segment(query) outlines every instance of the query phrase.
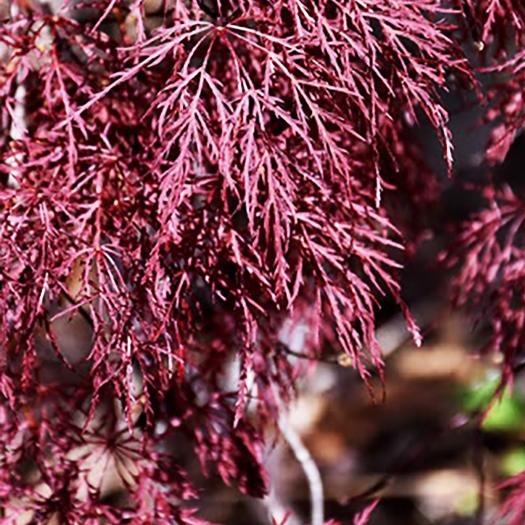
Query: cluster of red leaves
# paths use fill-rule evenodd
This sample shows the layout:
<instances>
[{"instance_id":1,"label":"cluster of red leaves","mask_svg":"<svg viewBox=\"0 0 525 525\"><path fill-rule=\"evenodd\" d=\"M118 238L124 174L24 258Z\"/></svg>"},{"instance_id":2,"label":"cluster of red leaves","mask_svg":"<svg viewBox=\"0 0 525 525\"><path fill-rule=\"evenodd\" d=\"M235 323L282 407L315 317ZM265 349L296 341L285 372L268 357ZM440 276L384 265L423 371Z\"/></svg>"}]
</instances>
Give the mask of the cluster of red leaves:
<instances>
[{"instance_id":1,"label":"cluster of red leaves","mask_svg":"<svg viewBox=\"0 0 525 525\"><path fill-rule=\"evenodd\" d=\"M503 14L511 12L515 32L522 26L523 8L508 1L469 3L456 10L437 0L280 0L168 1L152 29L143 1L108 0L74 4L55 14L39 3L17 0L0 30L3 57L0 63L0 423L0 503L7 518L28 511L40 523L55 515L67 522L199 523L183 503L198 494L173 443L182 443L199 458L204 473L214 472L246 493L262 496L268 488L261 462L264 424L275 421L280 398L288 396L301 369L288 351L299 346L305 357L314 358L327 348L347 354L363 379L383 364L375 336L375 312L385 293L400 303L417 343L420 335L401 299L397 271L401 242L394 208L382 207L382 195L405 187L413 204L426 202L425 172L407 130L424 118L438 133L449 170L452 165L451 139L439 91L458 78L470 83L473 77L450 21L466 12L485 40L501 33ZM87 351L67 348L68 327L76 323L89 333ZM107 504L105 480L112 475L128 496L117 505ZM491 258L500 249L502 265L512 274L512 249L498 240L485 249ZM504 297L499 306L504 310L517 299ZM463 246L476 250L467 232ZM469 293L483 286L473 280Z\"/></svg>"},{"instance_id":2,"label":"cluster of red leaves","mask_svg":"<svg viewBox=\"0 0 525 525\"><path fill-rule=\"evenodd\" d=\"M524 262L525 239L525 205L512 191L508 185L497 191L491 190L485 191L488 204L486 208L476 214L465 223L456 237L456 244L449 255L449 265L459 268L452 281L455 294L454 300L460 307L466 307L476 318L478 322L488 322L489 335L484 352L502 352L504 357L503 372L504 383L511 381L516 369L520 368L525 344L525 266Z\"/></svg>"},{"instance_id":3,"label":"cluster of red leaves","mask_svg":"<svg viewBox=\"0 0 525 525\"><path fill-rule=\"evenodd\" d=\"M486 152L486 160L493 164L502 162L508 153L511 146L519 132L525 124L525 103L523 89L525 81L525 50L524 52L525 38L520 46L521 51L517 53L510 59L497 66L488 69L489 73L497 77L496 84L489 92L488 96L490 108L486 115L486 120L495 124L491 134L491 139ZM522 30L525 35L525 25Z\"/></svg>"},{"instance_id":4,"label":"cluster of red leaves","mask_svg":"<svg viewBox=\"0 0 525 525\"><path fill-rule=\"evenodd\" d=\"M463 0L473 37L478 48L481 52L481 59L484 65L479 71L487 77L487 96L488 109L484 120L492 124L492 135L485 154L487 162L496 163L503 161L517 133L525 123L525 104L522 87L525 80L525 5L518 0L489 0L479 1Z\"/></svg>"},{"instance_id":5,"label":"cluster of red leaves","mask_svg":"<svg viewBox=\"0 0 525 525\"><path fill-rule=\"evenodd\" d=\"M501 514L509 525L520 525L523 521L523 514L525 507L525 494L524 490L525 484L525 470L501 484L501 489L508 490L508 496L504 502L501 509Z\"/></svg>"},{"instance_id":6,"label":"cluster of red leaves","mask_svg":"<svg viewBox=\"0 0 525 525\"><path fill-rule=\"evenodd\" d=\"M492 131L485 153L486 164L495 166L495 185L476 190L485 197L486 206L462 224L448 255L449 264L457 270L452 282L455 303L466 308L487 334L486 344L482 351L499 354L503 357L501 388L512 383L515 375L523 369L525 340L525 209L523 194L522 154L519 150L524 142L519 137L525 123L525 6L523 2L511 0L491 0L476 2L464 1L465 12L480 54L480 74L485 83L487 106L484 121L490 123ZM525 478L522 472L501 485L508 493L501 510L505 522L514 525L522 524L525 511L523 495L525 488Z\"/></svg>"},{"instance_id":7,"label":"cluster of red leaves","mask_svg":"<svg viewBox=\"0 0 525 525\"><path fill-rule=\"evenodd\" d=\"M505 49L510 40L517 38L521 40L523 37L522 32L525 25L525 7L520 0L458 0L458 4L462 7L464 16L467 24L477 44L484 49L493 45L498 49L493 49L492 52Z\"/></svg>"}]
</instances>

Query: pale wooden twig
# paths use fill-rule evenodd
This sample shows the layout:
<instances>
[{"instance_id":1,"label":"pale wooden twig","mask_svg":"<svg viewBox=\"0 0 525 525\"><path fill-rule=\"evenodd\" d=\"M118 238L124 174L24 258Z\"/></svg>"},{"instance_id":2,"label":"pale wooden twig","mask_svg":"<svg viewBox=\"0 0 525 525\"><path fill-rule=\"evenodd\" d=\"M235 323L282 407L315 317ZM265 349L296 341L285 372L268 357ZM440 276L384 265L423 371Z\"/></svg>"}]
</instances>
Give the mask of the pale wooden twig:
<instances>
[{"instance_id":1,"label":"pale wooden twig","mask_svg":"<svg viewBox=\"0 0 525 525\"><path fill-rule=\"evenodd\" d=\"M304 472L309 486L311 509L311 525L322 525L324 521L324 499L322 479L318 468L314 460L298 434L289 423L286 413L281 407L279 419L279 429L284 439L287 443Z\"/></svg>"}]
</instances>

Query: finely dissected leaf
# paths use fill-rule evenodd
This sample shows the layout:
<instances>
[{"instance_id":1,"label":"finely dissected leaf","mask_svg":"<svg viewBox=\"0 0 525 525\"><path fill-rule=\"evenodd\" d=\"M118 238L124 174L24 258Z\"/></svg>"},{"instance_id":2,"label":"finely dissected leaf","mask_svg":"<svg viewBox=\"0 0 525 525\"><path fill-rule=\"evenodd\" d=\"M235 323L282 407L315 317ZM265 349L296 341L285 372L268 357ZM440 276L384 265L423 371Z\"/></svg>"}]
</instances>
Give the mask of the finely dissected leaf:
<instances>
[{"instance_id":1,"label":"finely dissected leaf","mask_svg":"<svg viewBox=\"0 0 525 525\"><path fill-rule=\"evenodd\" d=\"M370 517L378 503L378 501L376 500L369 504L360 512L355 516L353 521L354 525L366 525L369 521Z\"/></svg>"},{"instance_id":2,"label":"finely dissected leaf","mask_svg":"<svg viewBox=\"0 0 525 525\"><path fill-rule=\"evenodd\" d=\"M411 135L418 121L430 124L439 138L449 172L452 166L452 140L441 92L459 80L473 86L475 77L463 54L455 21L481 28L482 41L501 37L502 9L511 9L513 30L522 28L523 10L513 2L487 2L483 12L470 1L460 5L434 0L306 0L172 1L155 20L147 19L145 2L118 0L71 2L56 14L44 3L15 0L0 30L0 352L1 504L15 516L21 506L46 520L55 516L67 522L200 523L185 502L196 498L198 481L191 479L183 455L196 455L205 474L215 473L245 493L262 497L269 485L262 464L264 426L277 422L278 399L291 396L304 366L291 358L292 352L313 359L325 352L344 352L365 382L383 363L375 335L376 313L384 296L396 300L418 345L422 337L401 297L398 274L407 224L435 196L435 184ZM463 271L467 294L498 279L500 266L510 286L519 285L520 269L512 264L513 248L488 242L470 258L481 257L489 269L480 285L468 264ZM124 495L120 505L106 504L110 476ZM389 197L398 191L411 203L412 215ZM522 71L517 54L508 65L516 75ZM479 229L492 229L490 216L481 216ZM520 108L508 124L515 130L521 123ZM494 305L504 311L509 297L502 295ZM503 321L519 327L521 313ZM477 249L467 232L465 249ZM77 344L70 344L72 328L79 335ZM509 100L507 90L493 96ZM93 464L103 465L97 476Z\"/></svg>"},{"instance_id":3,"label":"finely dissected leaf","mask_svg":"<svg viewBox=\"0 0 525 525\"><path fill-rule=\"evenodd\" d=\"M525 267L523 263L524 235L524 222L525 218L523 204L508 186L489 196L489 206L464 224L457 238L457 244L449 256L449 264L459 267L459 273L454 277L453 284L457 305L466 306L475 313L478 322L487 322L491 332L487 347L488 351L502 352L504 359L504 382L512 380L514 369L519 366L523 358L522 354L525 316L523 300L525 296L523 287Z\"/></svg>"}]
</instances>

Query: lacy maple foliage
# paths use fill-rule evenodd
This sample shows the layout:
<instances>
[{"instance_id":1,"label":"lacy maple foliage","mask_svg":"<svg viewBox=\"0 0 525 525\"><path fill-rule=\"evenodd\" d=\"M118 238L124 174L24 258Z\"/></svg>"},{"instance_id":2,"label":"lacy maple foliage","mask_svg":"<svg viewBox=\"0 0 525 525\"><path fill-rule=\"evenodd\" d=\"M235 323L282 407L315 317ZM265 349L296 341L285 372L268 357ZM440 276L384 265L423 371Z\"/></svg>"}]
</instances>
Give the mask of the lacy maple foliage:
<instances>
[{"instance_id":1,"label":"lacy maple foliage","mask_svg":"<svg viewBox=\"0 0 525 525\"><path fill-rule=\"evenodd\" d=\"M364 381L383 365L375 334L377 309L386 294L398 303L417 344L421 338L400 293L399 272L408 212L391 203L403 190L412 210L420 210L436 186L410 131L422 120L434 127L450 172L453 166L451 134L440 92L453 86L475 86L473 67L465 57L459 35L473 34L490 70L501 72L502 81L491 86L491 119L498 119L488 160L501 160L523 120L523 52L511 52L523 44L524 7L519 1L357 0L175 0L163 3L152 23L144 0L71 2L55 12L44 2L14 0L0 28L0 350L0 503L7 521L28 513L40 524L54 517L69 523L200 523L186 503L198 495L198 483L185 468L182 449L196 453L204 473L215 473L247 494L263 496L269 487L262 462L265 425L276 421L281 399L289 398L306 362L294 358L290 349L299 346L303 355L313 360L324 352L346 353ZM512 218L519 206L504 192L505 210L493 206L469 223L461 247L470 254L458 277L463 302L489 300L494 310L494 343L511 358L524 334L503 336L523 323L522 244L515 242L522 223ZM117 505L106 503L105 473L111 471L129 496ZM86 343L67 344L68 325L86 332ZM495 279L506 284L495 288L496 300L485 285ZM509 226L503 243L495 231Z\"/></svg>"}]
</instances>

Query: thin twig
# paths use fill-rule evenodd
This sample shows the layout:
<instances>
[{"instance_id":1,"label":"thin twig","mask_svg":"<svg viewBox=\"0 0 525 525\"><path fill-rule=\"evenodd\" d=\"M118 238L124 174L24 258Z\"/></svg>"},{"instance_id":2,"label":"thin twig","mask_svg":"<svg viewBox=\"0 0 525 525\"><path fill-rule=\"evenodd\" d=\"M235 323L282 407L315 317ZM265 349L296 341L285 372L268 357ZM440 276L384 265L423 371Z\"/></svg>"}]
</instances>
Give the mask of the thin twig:
<instances>
[{"instance_id":1,"label":"thin twig","mask_svg":"<svg viewBox=\"0 0 525 525\"><path fill-rule=\"evenodd\" d=\"M279 419L279 428L283 436L303 470L305 474L309 487L311 507L311 525L322 525L324 521L324 501L323 488L321 476L318 468L310 453L302 441L298 433L293 429L281 407Z\"/></svg>"}]
</instances>

